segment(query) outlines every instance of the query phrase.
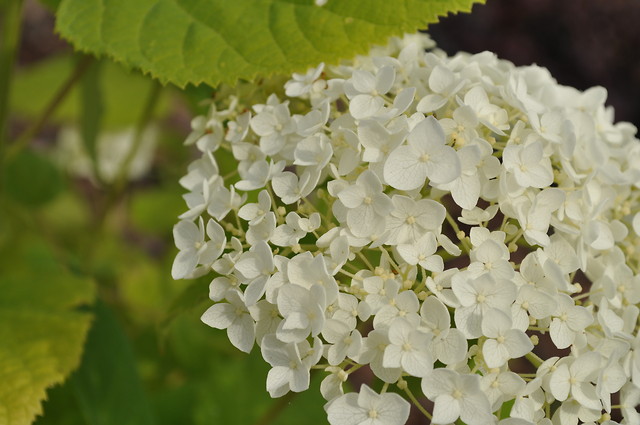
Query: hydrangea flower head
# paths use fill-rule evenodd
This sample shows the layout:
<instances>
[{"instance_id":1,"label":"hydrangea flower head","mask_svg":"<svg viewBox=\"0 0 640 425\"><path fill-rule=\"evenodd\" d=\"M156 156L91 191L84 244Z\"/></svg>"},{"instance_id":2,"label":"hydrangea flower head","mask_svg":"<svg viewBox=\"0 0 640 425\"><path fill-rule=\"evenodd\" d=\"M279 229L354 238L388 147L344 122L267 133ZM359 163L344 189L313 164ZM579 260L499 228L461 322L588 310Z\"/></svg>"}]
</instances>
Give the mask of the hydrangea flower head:
<instances>
[{"instance_id":1,"label":"hydrangea flower head","mask_svg":"<svg viewBox=\"0 0 640 425\"><path fill-rule=\"evenodd\" d=\"M390 45L335 67L321 65L304 74L296 74L274 94L254 90L251 98L230 98L195 120L188 141L201 151L182 180L188 210L173 229L179 251L172 273L178 279L210 274L213 305L201 319L211 327L226 329L231 343L245 353L257 346L271 369L264 381L272 397L308 389L312 368L326 371L321 387L330 424L403 425L408 419L411 404L434 423L446 425L460 420L468 424L571 425L594 422L635 424L638 418L633 406L640 389L640 340L638 333L640 282L640 144L630 123L614 123L602 87L583 92L559 85L543 67L518 67L489 53L445 55L424 35L394 39ZM349 375L362 368L370 370L368 382L353 392ZM223 131L211 144L201 123Z\"/></svg>"}]
</instances>

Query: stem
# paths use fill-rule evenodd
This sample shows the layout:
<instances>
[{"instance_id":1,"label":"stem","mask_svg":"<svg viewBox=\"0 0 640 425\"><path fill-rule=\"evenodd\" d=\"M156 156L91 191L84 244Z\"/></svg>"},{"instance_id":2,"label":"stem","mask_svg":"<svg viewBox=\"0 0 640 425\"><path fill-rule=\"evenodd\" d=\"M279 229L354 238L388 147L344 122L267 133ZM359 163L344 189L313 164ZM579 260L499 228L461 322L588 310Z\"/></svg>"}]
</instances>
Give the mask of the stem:
<instances>
[{"instance_id":1,"label":"stem","mask_svg":"<svg viewBox=\"0 0 640 425\"><path fill-rule=\"evenodd\" d=\"M106 203L100 214L98 222L103 223L109 212L120 196L126 185L128 176L129 168L143 140L143 134L152 116L160 92L162 87L158 84L154 82L148 95L141 115L135 129L132 145L124 160L119 168L114 181L110 186L107 195Z\"/></svg>"},{"instance_id":2,"label":"stem","mask_svg":"<svg viewBox=\"0 0 640 425\"><path fill-rule=\"evenodd\" d=\"M446 216L446 220L451 226L454 231L456 236L459 240L461 242L462 248L466 253L469 253L471 249L470 243L466 237L460 237L461 231L455 219L454 219L447 210Z\"/></svg>"},{"instance_id":3,"label":"stem","mask_svg":"<svg viewBox=\"0 0 640 425\"><path fill-rule=\"evenodd\" d=\"M284 409L289 405L291 401L298 393L292 392L290 391L275 402L271 404L270 408L265 412L265 414L256 421L254 425L267 425L273 423Z\"/></svg>"},{"instance_id":4,"label":"stem","mask_svg":"<svg viewBox=\"0 0 640 425\"><path fill-rule=\"evenodd\" d=\"M7 138L10 92L13 70L19 44L22 4L22 0L8 0L4 7L0 7L4 18L1 23L2 27L2 32L0 40L0 160L2 160Z\"/></svg>"},{"instance_id":5,"label":"stem","mask_svg":"<svg viewBox=\"0 0 640 425\"><path fill-rule=\"evenodd\" d=\"M122 190L126 183L130 167L142 143L144 132L148 125L152 117L162 87L157 83L153 82L151 89L147 97L145 105L135 130L133 142L131 147L125 159L119 168L115 183L117 191Z\"/></svg>"},{"instance_id":6,"label":"stem","mask_svg":"<svg viewBox=\"0 0 640 425\"><path fill-rule=\"evenodd\" d=\"M39 133L60 104L66 97L77 82L78 82L89 67L93 60L92 56L83 56L76 66L73 72L57 91L51 100L47 105L36 122L19 136L16 142L9 147L7 152L6 159L10 159L26 147L33 137Z\"/></svg>"},{"instance_id":7,"label":"stem","mask_svg":"<svg viewBox=\"0 0 640 425\"><path fill-rule=\"evenodd\" d=\"M404 390L407 395L413 404L430 420L433 419L431 415L419 402L408 387L408 385Z\"/></svg>"},{"instance_id":8,"label":"stem","mask_svg":"<svg viewBox=\"0 0 640 425\"><path fill-rule=\"evenodd\" d=\"M544 360L532 352L528 352L525 356L527 360L529 360L530 363L537 368L541 366L544 361Z\"/></svg>"}]
</instances>

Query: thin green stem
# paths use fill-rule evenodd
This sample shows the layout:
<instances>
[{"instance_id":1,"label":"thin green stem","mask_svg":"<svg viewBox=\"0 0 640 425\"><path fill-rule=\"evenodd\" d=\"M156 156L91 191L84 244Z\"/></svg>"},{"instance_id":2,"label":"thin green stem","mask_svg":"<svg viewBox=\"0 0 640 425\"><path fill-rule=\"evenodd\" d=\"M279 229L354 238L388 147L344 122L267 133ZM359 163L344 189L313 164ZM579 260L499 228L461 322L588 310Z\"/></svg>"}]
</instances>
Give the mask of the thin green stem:
<instances>
[{"instance_id":1,"label":"thin green stem","mask_svg":"<svg viewBox=\"0 0 640 425\"><path fill-rule=\"evenodd\" d=\"M375 268L364 254L360 251L359 250L356 254L372 272L373 270L374 272Z\"/></svg>"},{"instance_id":2,"label":"thin green stem","mask_svg":"<svg viewBox=\"0 0 640 425\"><path fill-rule=\"evenodd\" d=\"M132 145L125 159L120 166L115 180L116 188L120 192L125 185L127 180L131 165L137 154L139 149L142 144L144 133L150 122L160 94L162 86L155 82L154 82L147 97L145 105L139 120L136 126Z\"/></svg>"},{"instance_id":3,"label":"thin green stem","mask_svg":"<svg viewBox=\"0 0 640 425\"><path fill-rule=\"evenodd\" d=\"M0 9L2 20L2 33L0 39L0 160L2 159L8 135L9 101L11 84L15 60L19 45L22 4L22 0L8 0Z\"/></svg>"},{"instance_id":4,"label":"thin green stem","mask_svg":"<svg viewBox=\"0 0 640 425\"><path fill-rule=\"evenodd\" d=\"M537 368L541 366L544 361L544 360L532 352L528 352L525 356L527 360L529 360L530 363Z\"/></svg>"},{"instance_id":5,"label":"thin green stem","mask_svg":"<svg viewBox=\"0 0 640 425\"><path fill-rule=\"evenodd\" d=\"M32 126L25 130L7 150L6 160L10 159L27 146L34 136L38 134L62 102L71 91L75 84L79 82L82 76L87 70L94 59L90 56L83 56L76 66L73 72L64 83L63 83Z\"/></svg>"},{"instance_id":6,"label":"thin green stem","mask_svg":"<svg viewBox=\"0 0 640 425\"><path fill-rule=\"evenodd\" d=\"M469 253L471 249L471 246L466 236L461 237L461 231L456 221L447 210L446 217L445 217L447 221L451 226L455 233L457 238L460 240L462 247L465 252Z\"/></svg>"},{"instance_id":7,"label":"thin green stem","mask_svg":"<svg viewBox=\"0 0 640 425\"><path fill-rule=\"evenodd\" d=\"M411 391L408 387L408 386L404 388L404 391L407 395L413 404L430 420L432 419L432 415L422 406L414 395Z\"/></svg>"},{"instance_id":8,"label":"thin green stem","mask_svg":"<svg viewBox=\"0 0 640 425\"><path fill-rule=\"evenodd\" d=\"M274 422L281 413L284 410L288 407L290 403L293 399L299 393L291 392L291 391L286 394L273 403L265 413L255 423L255 425L268 425Z\"/></svg>"},{"instance_id":9,"label":"thin green stem","mask_svg":"<svg viewBox=\"0 0 640 425\"><path fill-rule=\"evenodd\" d=\"M105 205L101 212L98 222L103 223L109 212L116 203L124 190L128 179L129 171L131 164L134 159L143 140L144 132L150 121L160 93L162 88L160 85L154 82L145 102L142 112L135 129L132 144L125 158L119 168L114 181L109 188Z\"/></svg>"}]
</instances>

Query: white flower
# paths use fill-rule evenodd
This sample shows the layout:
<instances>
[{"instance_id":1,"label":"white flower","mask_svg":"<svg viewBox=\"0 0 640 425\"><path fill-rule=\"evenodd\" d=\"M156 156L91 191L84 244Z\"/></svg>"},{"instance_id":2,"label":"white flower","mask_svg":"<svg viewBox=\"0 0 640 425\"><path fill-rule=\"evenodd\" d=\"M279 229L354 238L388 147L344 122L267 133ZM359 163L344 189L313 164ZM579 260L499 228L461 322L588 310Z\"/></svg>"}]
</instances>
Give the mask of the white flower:
<instances>
[{"instance_id":1,"label":"white flower","mask_svg":"<svg viewBox=\"0 0 640 425\"><path fill-rule=\"evenodd\" d=\"M568 296L564 294L558 294L556 298L557 304L556 311L552 314L553 318L549 326L551 338L557 348L565 348L570 346L574 341L577 335L583 332L586 327L593 322L593 317L589 311L584 307L575 305L572 299Z\"/></svg>"},{"instance_id":2,"label":"white flower","mask_svg":"<svg viewBox=\"0 0 640 425\"><path fill-rule=\"evenodd\" d=\"M388 331L390 344L385 348L383 360L383 367L390 368L402 367L408 374L419 377L423 377L432 370L434 361L431 356L429 345L432 335L424 331L417 329L408 321L402 318L397 318L391 324Z\"/></svg>"},{"instance_id":3,"label":"white flower","mask_svg":"<svg viewBox=\"0 0 640 425\"><path fill-rule=\"evenodd\" d=\"M267 281L271 276L274 270L274 263L272 251L265 241L259 241L251 247L249 251L242 254L235 264L236 271L239 272L247 286L245 290L245 301L248 306L255 304L264 294Z\"/></svg>"},{"instance_id":4,"label":"white flower","mask_svg":"<svg viewBox=\"0 0 640 425\"><path fill-rule=\"evenodd\" d=\"M431 116L424 119L413 128L408 137L408 145L404 145L397 148L390 154L384 166L384 178L387 184L397 189L404 190L418 189L423 186L427 178L437 184L449 183L460 176L461 168L460 161L455 151L450 147L445 145L445 137L442 128L436 119Z\"/></svg>"},{"instance_id":5,"label":"white flower","mask_svg":"<svg viewBox=\"0 0 640 425\"><path fill-rule=\"evenodd\" d=\"M595 385L591 383L596 380L602 362L602 358L600 354L596 352L588 352L581 355L574 359L568 357L567 362L559 363L551 374L551 378L549 383L552 394L557 400L562 401L566 400L570 395L583 406L592 409L600 410L602 407L600 400L597 394Z\"/></svg>"},{"instance_id":6,"label":"white flower","mask_svg":"<svg viewBox=\"0 0 640 425\"><path fill-rule=\"evenodd\" d=\"M314 285L308 289L298 285L291 284L282 286L278 292L277 301L278 309L284 319L280 324L276 332L277 338L284 342L301 342L309 336L315 337L321 332L324 326L325 320L324 312L326 307L326 297L324 289L319 285Z\"/></svg>"},{"instance_id":7,"label":"white flower","mask_svg":"<svg viewBox=\"0 0 640 425\"><path fill-rule=\"evenodd\" d=\"M390 213L387 222L387 230L390 234L387 238L385 242L390 245L403 244L412 244L429 232L439 234L441 227L446 215L446 210L442 205L432 200L427 199L423 199L416 201L408 197L400 195L394 195L392 199L393 209Z\"/></svg>"},{"instance_id":8,"label":"white flower","mask_svg":"<svg viewBox=\"0 0 640 425\"><path fill-rule=\"evenodd\" d=\"M498 310L493 309L486 312L483 317L482 326L482 334L488 338L484 343L482 350L485 361L489 368L495 368L503 366L509 359L522 357L533 349L533 344L522 330L512 329L510 317Z\"/></svg>"},{"instance_id":9,"label":"white flower","mask_svg":"<svg viewBox=\"0 0 640 425\"><path fill-rule=\"evenodd\" d=\"M496 309L505 312L510 312L510 307L516 296L514 285L508 281L497 280L493 278L488 274L484 274L477 278L473 279L460 273L452 278L452 288L454 293L462 306L455 310L454 317L457 327L464 333L467 338L476 338L482 335L481 327L486 313L492 309Z\"/></svg>"},{"instance_id":10,"label":"white flower","mask_svg":"<svg viewBox=\"0 0 640 425\"><path fill-rule=\"evenodd\" d=\"M342 190L338 193L338 198L348 210L347 215L347 223L351 231L357 236L369 236L377 232L380 234L384 231L385 217L392 209L392 203L389 197L382 192L382 185L377 177L370 171L364 171L357 179L355 184L348 187Z\"/></svg>"},{"instance_id":11,"label":"white flower","mask_svg":"<svg viewBox=\"0 0 640 425\"><path fill-rule=\"evenodd\" d=\"M487 52L447 57L422 36L412 36L335 66L320 66L292 77L283 90L297 99L281 102L264 84L253 87L250 98L217 97L207 115L193 119L194 132L188 138L202 153L179 182L186 190L186 209L173 230L179 251L172 268L173 277L195 277L214 272L208 294L215 303L202 317L212 327L226 329L232 344L248 352L256 341L270 366L266 387L273 397L308 388L311 367L327 375L320 385L331 424L401 425L408 419L410 398L436 425L463 422L469 425L568 425L606 423L621 412L625 424L640 423L635 407L639 400L640 370L638 239L640 232L640 146L633 125L613 122L613 110L605 106L606 92L600 87L583 92L559 85L543 67L518 67ZM382 389L379 395L364 385L359 394L344 394L343 383L366 364ZM414 391L415 376L432 405ZM530 371L519 365L513 359L531 363ZM553 351L543 348L550 337Z\"/></svg>"},{"instance_id":12,"label":"white flower","mask_svg":"<svg viewBox=\"0 0 640 425\"><path fill-rule=\"evenodd\" d=\"M351 79L345 83L345 94L350 98L349 109L352 116L357 119L367 118L375 115L384 107L384 99L380 96L387 93L393 85L395 77L395 69L390 66L384 66L377 71L375 75L368 71L362 70L355 70Z\"/></svg>"},{"instance_id":13,"label":"white flower","mask_svg":"<svg viewBox=\"0 0 640 425\"><path fill-rule=\"evenodd\" d=\"M467 351L467 340L459 329L451 328L451 321L449 313L447 309L439 299L433 296L429 296L422 304L420 308L420 315L422 319L422 325L428 329L434 336L429 346L434 358L448 365L454 364L462 361L466 359Z\"/></svg>"},{"instance_id":14,"label":"white flower","mask_svg":"<svg viewBox=\"0 0 640 425\"><path fill-rule=\"evenodd\" d=\"M358 362L362 364L368 364L376 377L388 383L394 383L399 379L402 373L402 368L398 366L389 368L383 365L383 359L386 348L390 343L387 330L377 330L373 329L363 340L362 347Z\"/></svg>"},{"instance_id":15,"label":"white flower","mask_svg":"<svg viewBox=\"0 0 640 425\"><path fill-rule=\"evenodd\" d=\"M351 393L345 394L331 402L326 407L329 423L332 425L401 425L405 424L409 416L410 404L397 394L393 393L377 394L366 385L361 385L359 393Z\"/></svg>"},{"instance_id":16,"label":"white flower","mask_svg":"<svg viewBox=\"0 0 640 425\"><path fill-rule=\"evenodd\" d=\"M428 95L421 99L416 108L420 112L426 113L434 111L446 105L449 100L462 88L464 82L459 80L453 72L445 66L438 64L431 72L428 82L429 88L433 93Z\"/></svg>"},{"instance_id":17,"label":"white flower","mask_svg":"<svg viewBox=\"0 0 640 425\"><path fill-rule=\"evenodd\" d=\"M404 244L397 245L398 254L409 264L414 265L418 264L425 269L434 272L442 272L444 268L444 263L442 257L438 255L434 255L437 248L436 236L432 233L428 232L414 243Z\"/></svg>"},{"instance_id":18,"label":"white flower","mask_svg":"<svg viewBox=\"0 0 640 425\"><path fill-rule=\"evenodd\" d=\"M222 254L226 243L226 238L223 230L219 224L212 220L207 223L207 235L212 239L206 243L204 239L205 230L202 218L200 218L198 227L193 222L184 220L175 225L173 231L175 243L180 250L173 263L172 270L172 277L175 279L181 279L187 277L195 271L198 264L209 265Z\"/></svg>"},{"instance_id":19,"label":"white flower","mask_svg":"<svg viewBox=\"0 0 640 425\"><path fill-rule=\"evenodd\" d=\"M296 392L300 392L309 388L310 380L310 368L318 362L322 354L322 344L319 338L314 338L313 348L306 340L299 343L285 343L277 339L274 334L269 334L264 337L262 341L261 350L262 356L272 367L269 372L267 378L267 390L272 397L279 397L290 391Z\"/></svg>"},{"instance_id":20,"label":"white flower","mask_svg":"<svg viewBox=\"0 0 640 425\"><path fill-rule=\"evenodd\" d=\"M309 69L305 74L292 73L292 80L286 82L284 86L286 95L290 97L301 97L311 91L314 83L320 76L324 68L324 63L322 63L314 68ZM327 0L316 0L316 5L321 6L325 4Z\"/></svg>"},{"instance_id":21,"label":"white flower","mask_svg":"<svg viewBox=\"0 0 640 425\"><path fill-rule=\"evenodd\" d=\"M422 380L422 389L427 398L434 402L434 406L432 424L448 424L460 419L469 425L488 425L493 423L493 416L491 415L490 404L485 394L481 391L479 375L471 374L460 374L452 370L444 369L435 369Z\"/></svg>"},{"instance_id":22,"label":"white flower","mask_svg":"<svg viewBox=\"0 0 640 425\"><path fill-rule=\"evenodd\" d=\"M541 142L535 141L524 145L507 145L504 150L503 155L503 163L506 170L512 173L515 179L520 186L525 188L529 187L544 188L549 186L553 181L553 174L549 158L544 156L543 147Z\"/></svg>"},{"instance_id":23,"label":"white flower","mask_svg":"<svg viewBox=\"0 0 640 425\"><path fill-rule=\"evenodd\" d=\"M291 204L309 195L316 185L320 176L318 171L311 169L307 169L299 176L291 172L287 171L282 172L273 176L271 183L275 194L286 204Z\"/></svg>"},{"instance_id":24,"label":"white flower","mask_svg":"<svg viewBox=\"0 0 640 425\"><path fill-rule=\"evenodd\" d=\"M354 359L359 355L362 341L360 332L352 328L343 322L335 319L330 319L326 321L322 331L322 334L326 341L331 344L328 349L327 358L330 365L338 365L347 357Z\"/></svg>"},{"instance_id":25,"label":"white flower","mask_svg":"<svg viewBox=\"0 0 640 425\"><path fill-rule=\"evenodd\" d=\"M230 303L219 303L212 306L202 315L201 320L209 326L219 329L227 329L227 334L231 343L240 350L246 352L250 352L255 340L255 324L245 304L241 294L232 290L226 293L226 298Z\"/></svg>"},{"instance_id":26,"label":"white flower","mask_svg":"<svg viewBox=\"0 0 640 425\"><path fill-rule=\"evenodd\" d=\"M524 391L526 384L524 380L516 373L509 371L504 371L502 372L485 374L481 379L481 387L483 391L487 396L491 404L491 410L494 411L498 409L505 401L510 400Z\"/></svg>"},{"instance_id":27,"label":"white flower","mask_svg":"<svg viewBox=\"0 0 640 425\"><path fill-rule=\"evenodd\" d=\"M249 222L249 225L255 225L261 222L267 213L271 210L271 198L267 190L262 190L258 196L258 203L247 203L240 208L238 212L238 216Z\"/></svg>"}]
</instances>

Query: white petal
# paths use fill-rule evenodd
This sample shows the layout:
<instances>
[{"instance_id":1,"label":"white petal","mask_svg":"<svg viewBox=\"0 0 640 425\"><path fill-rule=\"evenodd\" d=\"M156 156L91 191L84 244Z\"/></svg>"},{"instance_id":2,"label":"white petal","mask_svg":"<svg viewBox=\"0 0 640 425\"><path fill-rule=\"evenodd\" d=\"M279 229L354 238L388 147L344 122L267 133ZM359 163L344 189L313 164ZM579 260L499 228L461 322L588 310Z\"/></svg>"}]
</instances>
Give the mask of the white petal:
<instances>
[{"instance_id":1,"label":"white petal","mask_svg":"<svg viewBox=\"0 0 640 425\"><path fill-rule=\"evenodd\" d=\"M201 319L205 324L218 329L224 329L228 328L236 317L235 311L235 307L228 303L218 303L210 307L202 315Z\"/></svg>"},{"instance_id":2,"label":"white petal","mask_svg":"<svg viewBox=\"0 0 640 425\"><path fill-rule=\"evenodd\" d=\"M363 94L355 96L350 102L349 109L352 116L356 119L362 119L370 117L374 115L380 111L384 104L383 99L379 97Z\"/></svg>"},{"instance_id":3,"label":"white petal","mask_svg":"<svg viewBox=\"0 0 640 425\"><path fill-rule=\"evenodd\" d=\"M331 425L357 425L364 422L369 418L367 412L357 404L357 393L348 393L338 398L329 404L327 410L327 414L328 420Z\"/></svg>"},{"instance_id":4,"label":"white petal","mask_svg":"<svg viewBox=\"0 0 640 425\"><path fill-rule=\"evenodd\" d=\"M173 279L181 279L186 277L192 273L195 269L198 263L198 257L195 250L185 250L179 252L176 257L173 263L171 272Z\"/></svg>"},{"instance_id":5,"label":"white petal","mask_svg":"<svg viewBox=\"0 0 640 425\"><path fill-rule=\"evenodd\" d=\"M248 313L242 315L233 322L227 329L227 334L230 341L235 347L244 352L248 353L250 352L255 340L255 323Z\"/></svg>"},{"instance_id":6,"label":"white petal","mask_svg":"<svg viewBox=\"0 0 640 425\"><path fill-rule=\"evenodd\" d=\"M419 377L423 377L433 370L433 361L429 353L420 351L412 351L404 354L401 361L401 364L404 370L411 375Z\"/></svg>"},{"instance_id":7,"label":"white petal","mask_svg":"<svg viewBox=\"0 0 640 425\"><path fill-rule=\"evenodd\" d=\"M385 181L391 186L400 190L412 190L421 187L425 182L427 174L427 167L425 163L420 161L417 157L415 149L408 146L400 146L391 153L385 163L383 173Z\"/></svg>"},{"instance_id":8,"label":"white petal","mask_svg":"<svg viewBox=\"0 0 640 425\"><path fill-rule=\"evenodd\" d=\"M435 399L435 404L433 410L432 424L449 424L455 421L460 416L460 402L449 394L442 394Z\"/></svg>"},{"instance_id":9,"label":"white petal","mask_svg":"<svg viewBox=\"0 0 640 425\"><path fill-rule=\"evenodd\" d=\"M509 354L505 345L499 343L493 339L489 339L485 341L483 347L482 352L488 367L492 368L501 367L509 358Z\"/></svg>"},{"instance_id":10,"label":"white petal","mask_svg":"<svg viewBox=\"0 0 640 425\"><path fill-rule=\"evenodd\" d=\"M190 249L194 247L194 243L201 240L201 234L200 230L196 224L190 221L183 220L179 222L174 226L173 231L174 240L177 248L181 250Z\"/></svg>"},{"instance_id":11,"label":"white petal","mask_svg":"<svg viewBox=\"0 0 640 425\"><path fill-rule=\"evenodd\" d=\"M448 146L444 146L430 156L428 175L429 179L438 184L443 184L451 182L459 177L461 173L461 166L460 161L454 149Z\"/></svg>"},{"instance_id":12,"label":"white petal","mask_svg":"<svg viewBox=\"0 0 640 425\"><path fill-rule=\"evenodd\" d=\"M549 383L550 390L553 395L557 400L562 401L566 400L569 394L571 386L569 381L571 377L569 371L569 369L566 364L561 364L552 374Z\"/></svg>"},{"instance_id":13,"label":"white petal","mask_svg":"<svg viewBox=\"0 0 640 425\"><path fill-rule=\"evenodd\" d=\"M267 377L266 386L268 392L270 393L271 397L279 397L287 393L289 389L289 381L291 369L281 366L276 366L269 370Z\"/></svg>"}]
</instances>

